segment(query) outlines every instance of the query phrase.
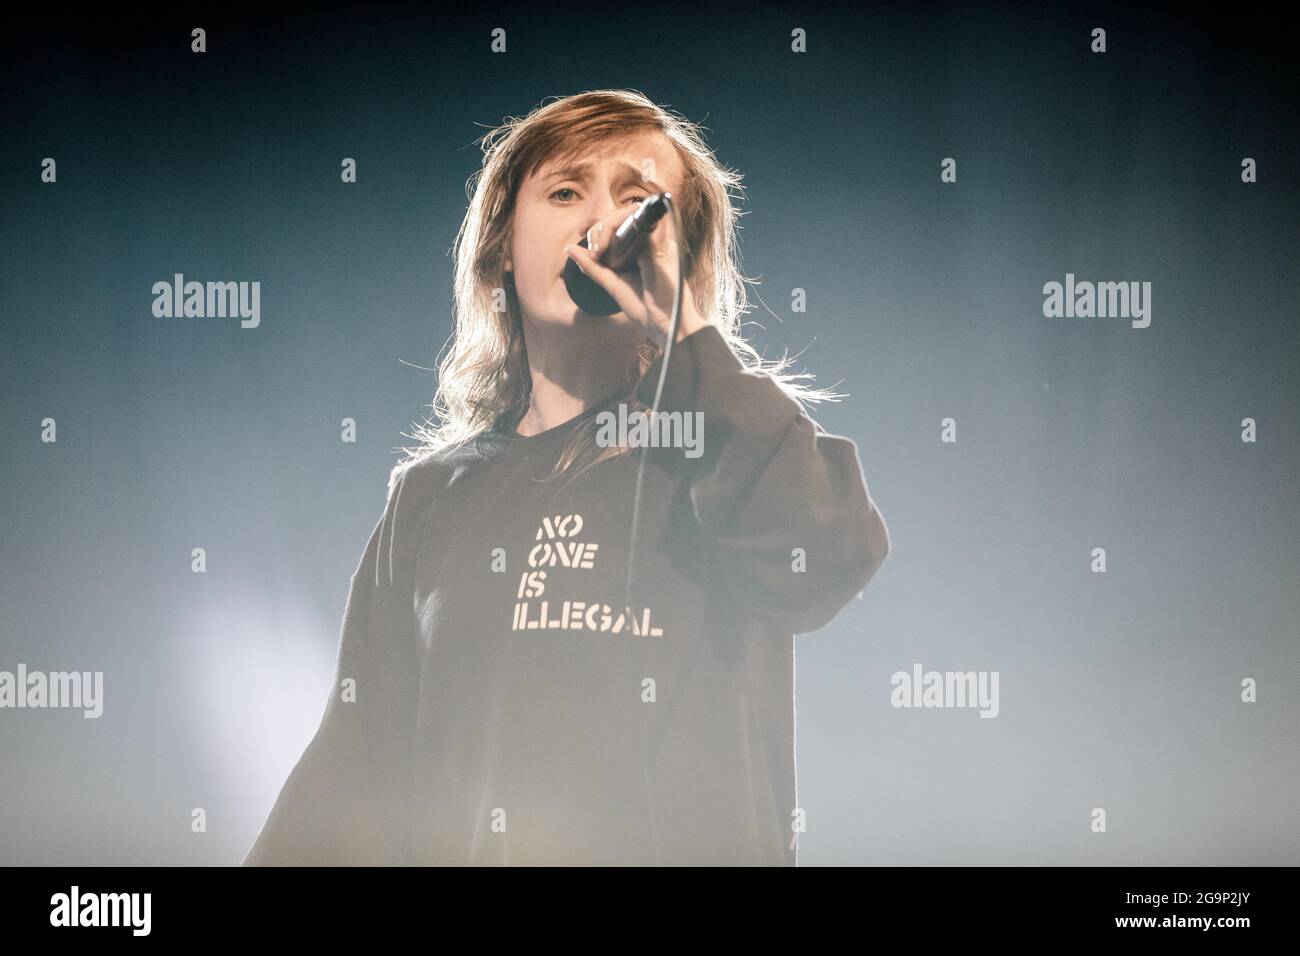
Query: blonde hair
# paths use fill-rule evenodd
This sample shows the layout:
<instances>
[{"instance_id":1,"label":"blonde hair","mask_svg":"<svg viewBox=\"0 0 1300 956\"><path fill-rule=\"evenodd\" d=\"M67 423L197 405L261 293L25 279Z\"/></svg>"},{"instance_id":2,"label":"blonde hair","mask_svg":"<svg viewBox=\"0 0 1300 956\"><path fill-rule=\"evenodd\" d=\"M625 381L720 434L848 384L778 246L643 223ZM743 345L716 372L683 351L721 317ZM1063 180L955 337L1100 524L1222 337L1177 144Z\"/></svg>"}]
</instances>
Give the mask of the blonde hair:
<instances>
[{"instance_id":1,"label":"blonde hair","mask_svg":"<svg viewBox=\"0 0 1300 956\"><path fill-rule=\"evenodd\" d=\"M741 319L749 307L745 284L751 281L740 270L736 235L739 212L731 203L731 189L741 189L741 174L721 166L701 136L702 127L653 103L637 90L597 90L544 102L524 118L512 117L480 138L484 162L466 184L469 204L454 245L454 327L438 366L438 383L430 410L434 413L406 436L418 442L393 469L389 489L406 468L439 452L465 444L504 421L516 421L528 410L532 387L519 304L503 273L515 202L520 184L547 160L563 162L589 150L593 144L645 131L659 131L674 145L685 169L682 195L678 199L686 248L686 278L704 317L716 327L746 370L769 374L793 399L803 403L838 399L844 396L800 382L812 374L790 372L790 357L768 363L740 334ZM590 419L573 432L550 477L556 477L581 458L587 462L576 474L604 459L632 450L625 447L603 448L593 455L595 422ZM636 383L661 352L648 339L629 359L627 384L629 409L646 407L634 396ZM508 308L504 313L493 308L503 287Z\"/></svg>"}]
</instances>

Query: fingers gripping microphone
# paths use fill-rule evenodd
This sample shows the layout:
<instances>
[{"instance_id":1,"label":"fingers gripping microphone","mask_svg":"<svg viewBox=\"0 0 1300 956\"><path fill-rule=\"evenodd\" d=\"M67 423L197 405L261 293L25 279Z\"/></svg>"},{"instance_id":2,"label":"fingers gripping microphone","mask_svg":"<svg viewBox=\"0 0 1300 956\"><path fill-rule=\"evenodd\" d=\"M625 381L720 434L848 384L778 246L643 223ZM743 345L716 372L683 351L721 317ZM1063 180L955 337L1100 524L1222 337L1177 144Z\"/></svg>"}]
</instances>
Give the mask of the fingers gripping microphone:
<instances>
[{"instance_id":1,"label":"fingers gripping microphone","mask_svg":"<svg viewBox=\"0 0 1300 956\"><path fill-rule=\"evenodd\" d=\"M657 193L644 200L636 211L626 219L611 237L606 247L598 252L598 262L615 271L628 271L636 269L636 259L659 221L669 210L672 197L670 193ZM608 316L617 313L621 308L613 297L594 281L582 273L576 262L570 259L566 264L563 274L563 281L572 300L582 311L595 316ZM586 235L577 244L584 248L589 248Z\"/></svg>"}]
</instances>

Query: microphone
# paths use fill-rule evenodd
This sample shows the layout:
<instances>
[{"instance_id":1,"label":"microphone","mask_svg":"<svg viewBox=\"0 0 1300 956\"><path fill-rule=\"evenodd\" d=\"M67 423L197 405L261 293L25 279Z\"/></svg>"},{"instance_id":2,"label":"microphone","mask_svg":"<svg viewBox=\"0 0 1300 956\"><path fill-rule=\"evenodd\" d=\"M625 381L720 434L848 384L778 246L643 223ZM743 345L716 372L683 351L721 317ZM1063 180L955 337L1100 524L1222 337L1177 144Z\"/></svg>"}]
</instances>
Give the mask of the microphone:
<instances>
[{"instance_id":1,"label":"microphone","mask_svg":"<svg viewBox=\"0 0 1300 956\"><path fill-rule=\"evenodd\" d=\"M636 268L635 261L657 224L668 211L673 198L669 192L650 195L616 230L605 247L598 252L597 259L601 264L616 271L629 271ZM569 296L582 311L595 316L610 316L621 310L621 306L596 282L582 273L576 262L569 258L562 275ZM577 245L589 248L585 235Z\"/></svg>"}]
</instances>

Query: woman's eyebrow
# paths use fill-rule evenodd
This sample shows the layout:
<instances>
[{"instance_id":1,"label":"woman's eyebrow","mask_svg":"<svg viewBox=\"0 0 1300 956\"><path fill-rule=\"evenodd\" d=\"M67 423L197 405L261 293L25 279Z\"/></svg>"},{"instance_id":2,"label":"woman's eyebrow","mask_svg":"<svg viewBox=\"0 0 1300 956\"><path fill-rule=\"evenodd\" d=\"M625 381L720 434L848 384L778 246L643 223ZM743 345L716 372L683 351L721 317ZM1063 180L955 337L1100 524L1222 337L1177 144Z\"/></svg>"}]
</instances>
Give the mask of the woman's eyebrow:
<instances>
[{"instance_id":1,"label":"woman's eyebrow","mask_svg":"<svg viewBox=\"0 0 1300 956\"><path fill-rule=\"evenodd\" d=\"M569 164L545 174L542 178L544 182L550 182L561 179L572 179L584 182L588 181L588 174L593 164L590 160ZM621 160L616 163L625 173L634 176L639 182L643 182L657 191L662 191L662 187L655 181L642 176L641 168L625 160Z\"/></svg>"}]
</instances>

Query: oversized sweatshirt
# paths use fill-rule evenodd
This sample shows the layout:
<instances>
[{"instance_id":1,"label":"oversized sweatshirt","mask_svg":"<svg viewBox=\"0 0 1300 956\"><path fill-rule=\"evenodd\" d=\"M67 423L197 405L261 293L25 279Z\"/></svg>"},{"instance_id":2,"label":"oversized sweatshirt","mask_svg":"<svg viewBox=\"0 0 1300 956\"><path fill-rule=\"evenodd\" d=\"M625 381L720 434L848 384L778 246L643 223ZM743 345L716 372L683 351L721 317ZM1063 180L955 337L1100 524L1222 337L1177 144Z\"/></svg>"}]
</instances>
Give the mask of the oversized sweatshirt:
<instances>
[{"instance_id":1,"label":"oversized sweatshirt","mask_svg":"<svg viewBox=\"0 0 1300 956\"><path fill-rule=\"evenodd\" d=\"M717 329L707 326L673 345L660 404L661 422L698 413L703 435L690 447L650 447L604 460L577 476L546 480L572 430L594 416L613 421L626 397L615 396L556 428L522 438L510 423L393 471L386 505L352 578L340 636L335 678L320 727L290 774L243 865L794 865L803 816L796 802L794 638L828 624L874 575L889 550L889 530L868 492L855 442L825 432L768 374L746 371ZM627 563L639 456L647 455L630 591ZM663 357L644 373L635 394L651 406ZM636 429L618 439L635 443Z\"/></svg>"}]
</instances>

